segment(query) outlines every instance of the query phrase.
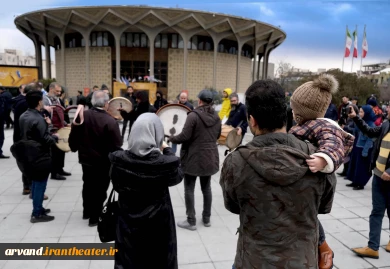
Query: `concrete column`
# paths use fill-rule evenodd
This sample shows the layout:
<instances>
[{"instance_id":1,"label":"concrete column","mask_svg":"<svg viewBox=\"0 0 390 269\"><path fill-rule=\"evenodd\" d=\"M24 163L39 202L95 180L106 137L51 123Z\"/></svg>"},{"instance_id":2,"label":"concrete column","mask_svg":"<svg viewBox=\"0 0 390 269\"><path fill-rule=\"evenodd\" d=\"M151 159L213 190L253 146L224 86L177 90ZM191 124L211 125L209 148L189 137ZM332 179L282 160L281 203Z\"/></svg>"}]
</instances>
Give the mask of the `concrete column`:
<instances>
[{"instance_id":1,"label":"concrete column","mask_svg":"<svg viewBox=\"0 0 390 269\"><path fill-rule=\"evenodd\" d=\"M213 68L213 88L216 89L217 87L217 61L218 49L219 41L218 43L214 43L214 51Z\"/></svg>"},{"instance_id":2,"label":"concrete column","mask_svg":"<svg viewBox=\"0 0 390 269\"><path fill-rule=\"evenodd\" d=\"M120 81L120 64L121 60L120 53L120 44L121 34L116 34L114 35L115 39L116 55L116 80L119 81Z\"/></svg>"},{"instance_id":3,"label":"concrete column","mask_svg":"<svg viewBox=\"0 0 390 269\"><path fill-rule=\"evenodd\" d=\"M46 66L46 79L50 79L52 78L51 71L51 59L50 50L50 46L47 42L45 45L45 50Z\"/></svg>"},{"instance_id":4,"label":"concrete column","mask_svg":"<svg viewBox=\"0 0 390 269\"><path fill-rule=\"evenodd\" d=\"M43 78L42 69L42 56L41 45L39 41L35 41L34 43L35 49L36 66L38 67L38 78L41 79Z\"/></svg>"},{"instance_id":5,"label":"concrete column","mask_svg":"<svg viewBox=\"0 0 390 269\"><path fill-rule=\"evenodd\" d=\"M188 50L187 45L188 47L188 42L189 38L185 37L183 37L183 41L184 43L183 48L184 58L183 75L183 79L182 90L187 89L186 83L187 81L187 72L188 54Z\"/></svg>"},{"instance_id":6,"label":"concrete column","mask_svg":"<svg viewBox=\"0 0 390 269\"><path fill-rule=\"evenodd\" d=\"M66 85L66 71L65 48L65 35L61 35L63 36L59 36L61 45L61 50L62 72L63 81L60 83L64 83L62 84Z\"/></svg>"},{"instance_id":7,"label":"concrete column","mask_svg":"<svg viewBox=\"0 0 390 269\"><path fill-rule=\"evenodd\" d=\"M268 70L269 60L270 54L273 49L271 49L267 51L266 58L266 66L265 75L265 79L269 78L268 77Z\"/></svg>"},{"instance_id":8,"label":"concrete column","mask_svg":"<svg viewBox=\"0 0 390 269\"><path fill-rule=\"evenodd\" d=\"M261 59L263 58L263 54L260 54L259 52L258 57L257 76L257 80L260 80L261 79L260 75Z\"/></svg>"},{"instance_id":9,"label":"concrete column","mask_svg":"<svg viewBox=\"0 0 390 269\"><path fill-rule=\"evenodd\" d=\"M90 69L90 47L89 43L90 37L90 33L86 34L84 34L83 37L85 41L85 54L86 72L86 79L85 83L86 83L85 87L91 87Z\"/></svg>"},{"instance_id":10,"label":"concrete column","mask_svg":"<svg viewBox=\"0 0 390 269\"><path fill-rule=\"evenodd\" d=\"M236 88L235 92L237 92L239 91L240 81L240 74L241 58L242 46L239 42L238 45L238 50L237 61L236 78Z\"/></svg>"},{"instance_id":11,"label":"concrete column","mask_svg":"<svg viewBox=\"0 0 390 269\"><path fill-rule=\"evenodd\" d=\"M262 78L262 79L266 79L267 74L266 73L268 62L267 58L268 52L268 51L267 49L264 55L263 63Z\"/></svg>"},{"instance_id":12,"label":"concrete column","mask_svg":"<svg viewBox=\"0 0 390 269\"><path fill-rule=\"evenodd\" d=\"M155 44L155 36L148 36L150 45L150 50L149 63L149 67L150 71L149 74L150 78L154 78L154 56L155 50L154 52Z\"/></svg>"}]
</instances>

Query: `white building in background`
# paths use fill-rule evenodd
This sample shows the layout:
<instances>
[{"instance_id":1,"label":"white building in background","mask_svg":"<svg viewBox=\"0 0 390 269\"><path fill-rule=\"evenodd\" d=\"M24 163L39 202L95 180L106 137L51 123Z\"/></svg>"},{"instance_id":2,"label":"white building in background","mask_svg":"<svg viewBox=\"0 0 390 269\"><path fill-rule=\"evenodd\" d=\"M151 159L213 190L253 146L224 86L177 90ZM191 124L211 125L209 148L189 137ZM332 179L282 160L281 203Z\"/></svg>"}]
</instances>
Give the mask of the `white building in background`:
<instances>
[{"instance_id":1,"label":"white building in background","mask_svg":"<svg viewBox=\"0 0 390 269\"><path fill-rule=\"evenodd\" d=\"M326 72L326 69L322 68L319 68L317 71L318 74L321 74Z\"/></svg>"},{"instance_id":2,"label":"white building in background","mask_svg":"<svg viewBox=\"0 0 390 269\"><path fill-rule=\"evenodd\" d=\"M22 66L36 66L36 60L35 56L26 55L25 56L23 51L12 49L4 49L4 52L0 53L0 65ZM52 78L56 78L56 68L55 63L53 60L51 63L51 70ZM46 60L42 60L43 70L43 77L47 79L46 72Z\"/></svg>"},{"instance_id":3,"label":"white building in background","mask_svg":"<svg viewBox=\"0 0 390 269\"><path fill-rule=\"evenodd\" d=\"M273 63L268 63L268 70L267 79L274 79L275 77L275 64ZM261 75L263 71L263 61L261 61L260 64L260 73L259 71L260 76L259 76L261 80ZM256 60L256 66L255 71L257 75L258 69L258 60ZM253 76L253 66L252 64L251 73Z\"/></svg>"}]
</instances>

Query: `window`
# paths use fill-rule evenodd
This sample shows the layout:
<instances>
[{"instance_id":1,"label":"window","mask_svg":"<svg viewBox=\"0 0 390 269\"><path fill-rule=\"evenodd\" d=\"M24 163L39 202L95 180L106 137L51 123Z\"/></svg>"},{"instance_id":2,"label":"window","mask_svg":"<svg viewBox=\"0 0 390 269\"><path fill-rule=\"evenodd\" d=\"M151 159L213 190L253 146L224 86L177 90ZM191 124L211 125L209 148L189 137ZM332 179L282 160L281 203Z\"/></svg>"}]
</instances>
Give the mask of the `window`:
<instances>
[{"instance_id":1,"label":"window","mask_svg":"<svg viewBox=\"0 0 390 269\"><path fill-rule=\"evenodd\" d=\"M203 41L199 43L198 49L200 50L204 50L204 42Z\"/></svg>"},{"instance_id":2,"label":"window","mask_svg":"<svg viewBox=\"0 0 390 269\"><path fill-rule=\"evenodd\" d=\"M86 43L85 45L85 40L83 37L81 40L81 46L84 47L85 47Z\"/></svg>"},{"instance_id":3,"label":"window","mask_svg":"<svg viewBox=\"0 0 390 269\"><path fill-rule=\"evenodd\" d=\"M140 35L138 34L134 34L133 46L135 47L139 47L140 45Z\"/></svg>"},{"instance_id":4,"label":"window","mask_svg":"<svg viewBox=\"0 0 390 269\"><path fill-rule=\"evenodd\" d=\"M141 47L143 48L147 47L147 38L145 34L141 34Z\"/></svg>"},{"instance_id":5,"label":"window","mask_svg":"<svg viewBox=\"0 0 390 269\"><path fill-rule=\"evenodd\" d=\"M172 37L172 42L171 47L173 48L177 48L178 47L177 42L178 44L177 39L178 35L177 34L173 34Z\"/></svg>"},{"instance_id":6,"label":"window","mask_svg":"<svg viewBox=\"0 0 390 269\"><path fill-rule=\"evenodd\" d=\"M132 34L131 33L127 33L127 37L126 42L127 47L132 47L133 46L132 39Z\"/></svg>"},{"instance_id":7,"label":"window","mask_svg":"<svg viewBox=\"0 0 390 269\"><path fill-rule=\"evenodd\" d=\"M165 49L168 48L168 36L165 34L163 34L162 37L162 45L161 47Z\"/></svg>"},{"instance_id":8,"label":"window","mask_svg":"<svg viewBox=\"0 0 390 269\"><path fill-rule=\"evenodd\" d=\"M105 32L103 34L103 46L108 46L109 45L108 38L108 34L109 33Z\"/></svg>"},{"instance_id":9,"label":"window","mask_svg":"<svg viewBox=\"0 0 390 269\"><path fill-rule=\"evenodd\" d=\"M103 45L103 41L102 32L98 32L97 35L97 46L102 46Z\"/></svg>"},{"instance_id":10,"label":"window","mask_svg":"<svg viewBox=\"0 0 390 269\"><path fill-rule=\"evenodd\" d=\"M126 45L126 34L122 34L120 41L120 45L121 47L125 47Z\"/></svg>"},{"instance_id":11,"label":"window","mask_svg":"<svg viewBox=\"0 0 390 269\"><path fill-rule=\"evenodd\" d=\"M183 49L184 47L184 42L180 34L179 36L178 47L179 49Z\"/></svg>"},{"instance_id":12,"label":"window","mask_svg":"<svg viewBox=\"0 0 390 269\"><path fill-rule=\"evenodd\" d=\"M192 48L193 50L197 50L198 44L198 36L193 36L191 40L192 40Z\"/></svg>"},{"instance_id":13,"label":"window","mask_svg":"<svg viewBox=\"0 0 390 269\"><path fill-rule=\"evenodd\" d=\"M96 33L92 33L92 37L91 40L92 38L91 43L92 45L90 46L96 46L97 44L97 38Z\"/></svg>"},{"instance_id":14,"label":"window","mask_svg":"<svg viewBox=\"0 0 390 269\"><path fill-rule=\"evenodd\" d=\"M157 35L155 39L155 48L161 48L161 35Z\"/></svg>"}]
</instances>

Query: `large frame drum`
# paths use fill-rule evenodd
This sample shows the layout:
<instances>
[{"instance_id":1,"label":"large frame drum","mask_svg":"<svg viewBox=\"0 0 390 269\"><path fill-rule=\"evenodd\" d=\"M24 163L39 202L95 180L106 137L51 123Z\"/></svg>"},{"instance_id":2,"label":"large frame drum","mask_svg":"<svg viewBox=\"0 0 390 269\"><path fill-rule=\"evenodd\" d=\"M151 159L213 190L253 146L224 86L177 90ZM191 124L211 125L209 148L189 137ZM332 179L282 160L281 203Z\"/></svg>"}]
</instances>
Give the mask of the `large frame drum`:
<instances>
[{"instance_id":1,"label":"large frame drum","mask_svg":"<svg viewBox=\"0 0 390 269\"><path fill-rule=\"evenodd\" d=\"M159 117L163 124L164 128L164 134L169 137L171 136L175 136L181 133L183 129L187 117L187 113L191 111L192 110L183 105L179 104L167 104L159 109L155 114Z\"/></svg>"},{"instance_id":2,"label":"large frame drum","mask_svg":"<svg viewBox=\"0 0 390 269\"><path fill-rule=\"evenodd\" d=\"M123 118L118 110L120 108L124 109L127 113L131 112L133 108L132 105L132 104L128 99L121 97L117 97L110 100L109 103L107 112L113 117L118 120L123 120Z\"/></svg>"}]
</instances>

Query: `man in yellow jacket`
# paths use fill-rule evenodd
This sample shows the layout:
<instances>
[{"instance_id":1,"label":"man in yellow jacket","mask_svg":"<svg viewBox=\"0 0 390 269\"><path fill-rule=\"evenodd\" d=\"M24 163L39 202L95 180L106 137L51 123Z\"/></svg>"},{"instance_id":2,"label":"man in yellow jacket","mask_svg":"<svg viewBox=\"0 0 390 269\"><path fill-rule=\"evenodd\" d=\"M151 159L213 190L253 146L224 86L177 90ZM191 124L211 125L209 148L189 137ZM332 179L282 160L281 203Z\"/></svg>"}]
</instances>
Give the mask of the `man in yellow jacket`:
<instances>
[{"instance_id":1,"label":"man in yellow jacket","mask_svg":"<svg viewBox=\"0 0 390 269\"><path fill-rule=\"evenodd\" d=\"M232 89L230 88L226 88L223 92L223 96L222 100L223 100L221 109L219 113L219 116L221 120L226 116L226 118L228 118L231 110L231 106L229 97L232 92Z\"/></svg>"}]
</instances>

